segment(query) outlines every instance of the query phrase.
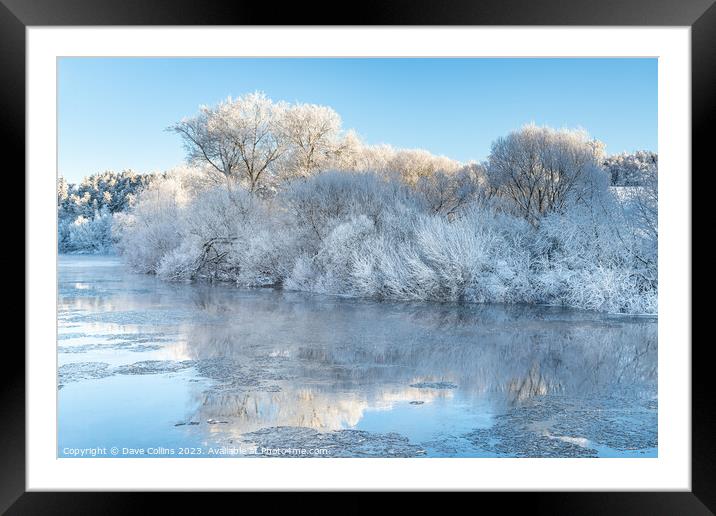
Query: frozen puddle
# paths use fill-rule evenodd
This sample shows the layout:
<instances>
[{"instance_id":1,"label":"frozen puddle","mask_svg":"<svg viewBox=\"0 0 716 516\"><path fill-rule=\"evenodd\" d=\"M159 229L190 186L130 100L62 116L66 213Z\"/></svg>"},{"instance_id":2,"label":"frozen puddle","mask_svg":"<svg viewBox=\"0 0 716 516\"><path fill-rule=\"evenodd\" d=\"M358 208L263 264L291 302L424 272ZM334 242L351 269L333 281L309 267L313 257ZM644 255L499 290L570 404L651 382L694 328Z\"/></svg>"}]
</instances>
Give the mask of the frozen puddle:
<instances>
[{"instance_id":1,"label":"frozen puddle","mask_svg":"<svg viewBox=\"0 0 716 516\"><path fill-rule=\"evenodd\" d=\"M175 284L127 272L114 257L62 257L59 264L58 359L58 456L71 457L74 449L100 446L131 450L118 456L144 456L138 450L156 450L151 456L270 457L652 457L657 455L657 320L609 316L550 307L379 302L336 298L268 289L243 290L224 285Z\"/></svg>"}]
</instances>

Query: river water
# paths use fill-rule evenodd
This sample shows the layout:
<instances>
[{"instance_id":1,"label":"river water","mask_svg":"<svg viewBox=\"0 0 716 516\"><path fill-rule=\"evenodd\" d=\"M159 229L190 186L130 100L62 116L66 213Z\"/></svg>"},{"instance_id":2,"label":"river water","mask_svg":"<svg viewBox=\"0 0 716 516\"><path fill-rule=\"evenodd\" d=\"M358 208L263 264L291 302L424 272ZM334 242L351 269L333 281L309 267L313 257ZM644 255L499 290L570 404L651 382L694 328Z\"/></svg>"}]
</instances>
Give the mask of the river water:
<instances>
[{"instance_id":1,"label":"river water","mask_svg":"<svg viewBox=\"0 0 716 516\"><path fill-rule=\"evenodd\" d=\"M59 262L58 337L58 457L72 457L87 449L99 450L97 456L137 457L461 457L653 457L657 455L657 319L619 316L541 306L378 302L267 289L246 290L227 285L171 283L127 271L116 257L61 256Z\"/></svg>"}]
</instances>

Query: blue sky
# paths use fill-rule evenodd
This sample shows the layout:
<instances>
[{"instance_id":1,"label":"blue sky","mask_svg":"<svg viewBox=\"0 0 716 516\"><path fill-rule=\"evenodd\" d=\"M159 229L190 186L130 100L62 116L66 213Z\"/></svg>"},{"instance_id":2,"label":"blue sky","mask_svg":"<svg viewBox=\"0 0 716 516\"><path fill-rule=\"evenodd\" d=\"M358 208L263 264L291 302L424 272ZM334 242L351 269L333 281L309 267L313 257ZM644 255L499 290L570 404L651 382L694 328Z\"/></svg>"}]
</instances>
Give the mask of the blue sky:
<instances>
[{"instance_id":1,"label":"blue sky","mask_svg":"<svg viewBox=\"0 0 716 516\"><path fill-rule=\"evenodd\" d=\"M195 114L200 104L213 104L229 96L237 96L259 89L275 100L297 101L329 105L342 116L344 128L354 128L369 144L388 143L398 147L422 148L460 160L484 160L494 139L530 122L558 127L581 127L607 144L608 153L642 149L657 150L657 59L369 59L61 58L58 73L59 172L72 183L94 172L131 168L140 172L163 170L182 163L185 153L179 137L163 129L185 116Z\"/></svg>"}]
</instances>

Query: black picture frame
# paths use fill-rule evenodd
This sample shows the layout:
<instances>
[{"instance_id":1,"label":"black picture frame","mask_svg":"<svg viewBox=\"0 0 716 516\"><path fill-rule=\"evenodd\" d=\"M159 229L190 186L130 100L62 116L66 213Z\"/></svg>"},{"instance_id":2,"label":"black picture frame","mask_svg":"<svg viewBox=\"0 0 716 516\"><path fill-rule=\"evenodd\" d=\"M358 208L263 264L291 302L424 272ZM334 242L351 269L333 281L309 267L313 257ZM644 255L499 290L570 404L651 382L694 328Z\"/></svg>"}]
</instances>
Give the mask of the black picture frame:
<instances>
[{"instance_id":1,"label":"black picture frame","mask_svg":"<svg viewBox=\"0 0 716 516\"><path fill-rule=\"evenodd\" d=\"M2 116L0 145L7 155L19 158L13 168L25 170L25 31L28 26L139 25L421 25L691 26L692 60L692 168L706 172L706 158L711 153L708 129L716 117L716 5L713 0L581 0L454 0L448 3L431 0L363 1L352 10L337 3L323 9L319 4L294 3L280 6L270 3L234 1L146 0L0 0L0 112ZM716 450L714 424L714 405L709 390L710 362L706 357L708 342L692 347L692 492L550 493L494 494L504 511L528 502L531 512L557 514L712 514L716 509ZM12 514L113 514L141 510L144 502L137 499L138 493L25 493L25 352L16 344L6 361L0 403L3 422L0 426L0 510ZM191 502L183 493L140 495L161 500L164 510L171 511L170 504L178 504L185 511L195 502L206 508L206 494ZM668 345L691 346L690 342L673 342Z\"/></svg>"}]
</instances>

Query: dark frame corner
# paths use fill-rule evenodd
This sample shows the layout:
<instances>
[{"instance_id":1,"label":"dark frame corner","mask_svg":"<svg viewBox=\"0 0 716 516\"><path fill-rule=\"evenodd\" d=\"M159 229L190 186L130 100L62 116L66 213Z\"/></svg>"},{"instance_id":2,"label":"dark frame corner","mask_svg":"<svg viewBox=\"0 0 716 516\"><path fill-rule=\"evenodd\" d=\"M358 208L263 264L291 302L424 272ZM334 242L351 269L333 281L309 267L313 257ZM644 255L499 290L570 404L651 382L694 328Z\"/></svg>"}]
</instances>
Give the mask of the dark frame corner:
<instances>
[{"instance_id":1,"label":"dark frame corner","mask_svg":"<svg viewBox=\"0 0 716 516\"><path fill-rule=\"evenodd\" d=\"M600 2L577 0L568 3L558 0L542 0L538 3L521 0L454 0L449 4L425 0L366 1L363 8L343 17L339 11L325 10L319 17L302 3L284 6L279 12L270 4L208 0L201 2L180 0L0 0L0 111L3 115L0 143L6 155L19 157L16 167L25 170L25 31L28 26L47 25L317 25L584 25L690 26L692 38L692 168L707 170L707 160L712 151L708 129L716 125L716 5L713 0L604 0ZM498 502L506 509L526 501L532 512L556 514L713 514L716 510L716 436L713 399L709 394L711 368L705 345L692 347L692 491L679 493L537 493L503 496ZM136 494L104 493L25 493L25 359L23 349L16 349L14 360L7 360L14 370L6 370L0 402L5 417L0 432L0 453L2 468L0 484L0 511L10 514L121 513L138 508ZM184 510L189 509L186 493L168 496L144 495L150 498L162 497L162 503L179 502Z\"/></svg>"}]
</instances>

